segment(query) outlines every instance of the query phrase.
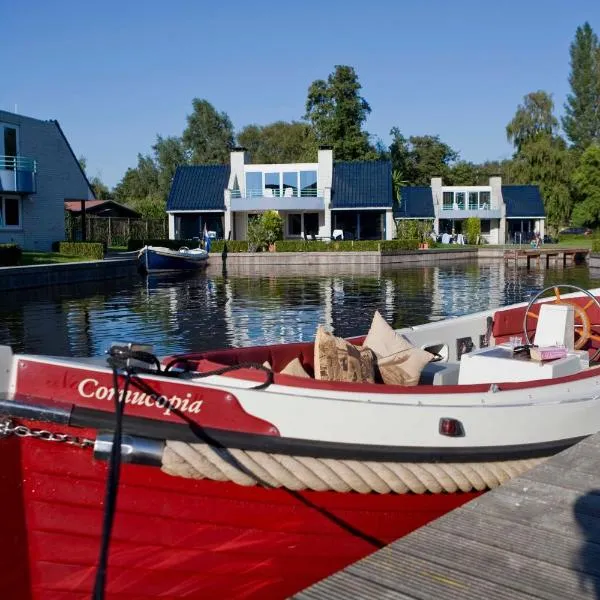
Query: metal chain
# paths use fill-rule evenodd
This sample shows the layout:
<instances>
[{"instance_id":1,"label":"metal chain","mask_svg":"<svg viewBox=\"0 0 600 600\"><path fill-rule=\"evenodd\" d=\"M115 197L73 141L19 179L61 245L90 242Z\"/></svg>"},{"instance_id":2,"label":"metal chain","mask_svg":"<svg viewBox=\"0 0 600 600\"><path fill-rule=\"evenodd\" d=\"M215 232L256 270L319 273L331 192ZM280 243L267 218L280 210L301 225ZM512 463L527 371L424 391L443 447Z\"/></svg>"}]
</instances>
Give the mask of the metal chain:
<instances>
[{"instance_id":1,"label":"metal chain","mask_svg":"<svg viewBox=\"0 0 600 600\"><path fill-rule=\"evenodd\" d=\"M8 436L12 434L21 437L33 437L44 441L57 442L61 442L83 448L90 448L94 446L94 440L86 438L81 438L72 435L61 433L55 433L47 430L33 429L23 425L14 425L11 420L6 420L0 423L0 438Z\"/></svg>"}]
</instances>

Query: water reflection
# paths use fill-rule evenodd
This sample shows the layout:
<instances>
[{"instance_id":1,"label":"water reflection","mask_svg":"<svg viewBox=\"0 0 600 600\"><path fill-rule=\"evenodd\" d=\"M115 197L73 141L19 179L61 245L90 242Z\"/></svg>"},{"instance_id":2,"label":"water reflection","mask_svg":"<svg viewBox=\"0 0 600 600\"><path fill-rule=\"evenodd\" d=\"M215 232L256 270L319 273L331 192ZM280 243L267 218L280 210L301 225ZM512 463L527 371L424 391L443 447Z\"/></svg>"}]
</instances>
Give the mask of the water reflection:
<instances>
[{"instance_id":1,"label":"water reflection","mask_svg":"<svg viewBox=\"0 0 600 600\"><path fill-rule=\"evenodd\" d=\"M542 270L515 268L500 261L475 262L413 268L385 268L368 265L349 267L271 267L262 269L249 265L223 271L219 268L205 274L136 276L130 279L81 284L76 286L6 293L0 308L0 344L10 344L16 351L63 355L100 355L113 340L129 340L153 343L159 354L227 346L312 340L318 323L329 325L337 335L348 336L368 331L374 310L379 310L396 327L418 324L525 300L545 286L557 283L572 283L585 288L599 286L600 275L584 266Z\"/></svg>"}]
</instances>

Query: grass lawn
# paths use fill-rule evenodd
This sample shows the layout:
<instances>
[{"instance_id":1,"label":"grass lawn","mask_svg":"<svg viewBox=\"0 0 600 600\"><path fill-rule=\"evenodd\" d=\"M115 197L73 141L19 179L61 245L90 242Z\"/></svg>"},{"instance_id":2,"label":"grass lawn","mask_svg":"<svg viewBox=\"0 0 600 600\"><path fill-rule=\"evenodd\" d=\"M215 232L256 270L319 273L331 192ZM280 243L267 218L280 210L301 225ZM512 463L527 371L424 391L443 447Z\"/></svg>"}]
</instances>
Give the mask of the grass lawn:
<instances>
[{"instance_id":1,"label":"grass lawn","mask_svg":"<svg viewBox=\"0 0 600 600\"><path fill-rule=\"evenodd\" d=\"M64 263L79 262L87 260L91 260L90 258L78 256L70 256L58 253L48 252L50 253L23 251L21 265L25 266L43 264L51 264Z\"/></svg>"}]
</instances>

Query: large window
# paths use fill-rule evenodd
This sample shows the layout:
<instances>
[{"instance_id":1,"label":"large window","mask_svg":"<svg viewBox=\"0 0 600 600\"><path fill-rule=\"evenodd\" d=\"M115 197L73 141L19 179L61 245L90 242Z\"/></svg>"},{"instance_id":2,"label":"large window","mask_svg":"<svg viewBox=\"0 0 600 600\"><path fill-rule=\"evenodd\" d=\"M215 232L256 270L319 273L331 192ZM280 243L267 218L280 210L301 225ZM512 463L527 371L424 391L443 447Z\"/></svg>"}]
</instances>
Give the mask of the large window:
<instances>
[{"instance_id":1,"label":"large window","mask_svg":"<svg viewBox=\"0 0 600 600\"><path fill-rule=\"evenodd\" d=\"M261 172L246 172L246 197L255 197L262 196L263 192L262 185L263 185Z\"/></svg>"},{"instance_id":2,"label":"large window","mask_svg":"<svg viewBox=\"0 0 600 600\"><path fill-rule=\"evenodd\" d=\"M283 172L283 188L284 196L289 197L294 197L298 196L298 172Z\"/></svg>"},{"instance_id":3,"label":"large window","mask_svg":"<svg viewBox=\"0 0 600 600\"><path fill-rule=\"evenodd\" d=\"M317 171L300 171L300 180L301 196L308 196L317 197Z\"/></svg>"},{"instance_id":4,"label":"large window","mask_svg":"<svg viewBox=\"0 0 600 600\"><path fill-rule=\"evenodd\" d=\"M454 194L452 191L446 191L444 192L443 193L443 210L452 210L453 206Z\"/></svg>"},{"instance_id":5,"label":"large window","mask_svg":"<svg viewBox=\"0 0 600 600\"><path fill-rule=\"evenodd\" d=\"M12 227L17 228L21 227L21 218L20 201L18 198L6 197L0 197L0 228L10 228Z\"/></svg>"},{"instance_id":6,"label":"large window","mask_svg":"<svg viewBox=\"0 0 600 600\"><path fill-rule=\"evenodd\" d=\"M264 174L265 180L265 196L273 196L280 197L280 172L272 172Z\"/></svg>"},{"instance_id":7,"label":"large window","mask_svg":"<svg viewBox=\"0 0 600 600\"><path fill-rule=\"evenodd\" d=\"M302 214L288 214L288 236L300 236L302 232Z\"/></svg>"}]
</instances>

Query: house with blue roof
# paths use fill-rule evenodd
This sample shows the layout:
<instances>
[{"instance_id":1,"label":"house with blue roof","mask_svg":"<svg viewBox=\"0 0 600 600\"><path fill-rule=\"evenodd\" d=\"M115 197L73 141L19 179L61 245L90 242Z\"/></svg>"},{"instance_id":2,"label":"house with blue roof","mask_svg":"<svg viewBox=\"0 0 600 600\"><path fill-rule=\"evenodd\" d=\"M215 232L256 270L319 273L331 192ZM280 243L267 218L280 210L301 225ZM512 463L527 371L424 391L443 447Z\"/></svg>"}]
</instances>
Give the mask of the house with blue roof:
<instances>
[{"instance_id":1,"label":"house with blue roof","mask_svg":"<svg viewBox=\"0 0 600 600\"><path fill-rule=\"evenodd\" d=\"M439 234L461 234L464 220L470 217L480 218L482 239L492 244L499 244L530 240L537 231L543 238L545 230L545 211L539 187L534 185L502 185L501 176L490 177L488 185L478 186L451 186L443 185L442 178L432 178L430 187L402 187L400 200L394 209L394 218L398 220L412 219L421 220L430 220L434 231Z\"/></svg>"},{"instance_id":2,"label":"house with blue roof","mask_svg":"<svg viewBox=\"0 0 600 600\"><path fill-rule=\"evenodd\" d=\"M391 171L391 163L386 161L345 162L334 161L332 148L324 147L319 149L317 163L252 164L246 151L241 147L230 153L230 164L218 165L181 166L176 171L167 204L170 239L189 239L200 236L205 227L219 238L247 240L248 223L266 210L277 210L284 220L284 237L288 239L312 237L326 239L341 237L345 239L392 239L395 235Z\"/></svg>"}]
</instances>

